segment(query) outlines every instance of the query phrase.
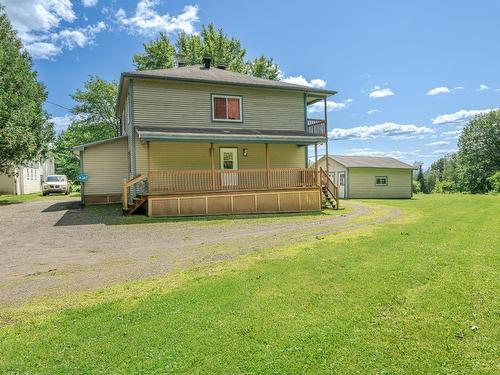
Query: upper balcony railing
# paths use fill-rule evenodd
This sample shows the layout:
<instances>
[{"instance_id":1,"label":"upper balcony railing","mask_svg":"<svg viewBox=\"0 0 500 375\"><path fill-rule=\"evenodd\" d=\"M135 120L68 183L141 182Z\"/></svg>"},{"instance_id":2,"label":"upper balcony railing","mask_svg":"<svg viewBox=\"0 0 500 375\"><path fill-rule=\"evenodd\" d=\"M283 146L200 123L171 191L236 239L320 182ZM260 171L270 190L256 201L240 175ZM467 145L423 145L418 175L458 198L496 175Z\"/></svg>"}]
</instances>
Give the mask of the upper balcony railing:
<instances>
[{"instance_id":1,"label":"upper balcony railing","mask_svg":"<svg viewBox=\"0 0 500 375\"><path fill-rule=\"evenodd\" d=\"M307 119L307 132L312 135L323 136L327 137L327 125L326 120L316 119Z\"/></svg>"}]
</instances>

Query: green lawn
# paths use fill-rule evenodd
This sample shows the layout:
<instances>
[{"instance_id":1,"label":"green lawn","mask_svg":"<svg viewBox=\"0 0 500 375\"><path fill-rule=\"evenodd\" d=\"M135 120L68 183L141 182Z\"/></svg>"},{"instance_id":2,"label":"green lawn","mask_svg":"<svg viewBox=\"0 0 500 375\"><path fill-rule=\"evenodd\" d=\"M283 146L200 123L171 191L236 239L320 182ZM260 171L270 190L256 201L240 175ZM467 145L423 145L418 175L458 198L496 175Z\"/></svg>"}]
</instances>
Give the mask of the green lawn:
<instances>
[{"instance_id":1,"label":"green lawn","mask_svg":"<svg viewBox=\"0 0 500 375\"><path fill-rule=\"evenodd\" d=\"M33 194L17 195L4 195L0 194L0 205L6 205L26 202L38 200L46 200L55 199L54 196L59 198L67 196L60 194L45 196L42 195L42 193L31 193ZM81 193L77 192L73 192L69 194L69 197L79 197Z\"/></svg>"},{"instance_id":2,"label":"green lawn","mask_svg":"<svg viewBox=\"0 0 500 375\"><path fill-rule=\"evenodd\" d=\"M406 215L392 223L329 236L306 243L283 247L202 268L181 272L153 280L133 283L112 289L73 297L64 309L38 317L15 320L0 329L0 373L42 373L46 374L87 373L204 373L208 374L235 373L345 373L422 374L451 373L499 373L499 342L500 196L439 195L419 196L412 200L372 201L403 209ZM101 299L107 292L111 297Z\"/></svg>"}]
</instances>

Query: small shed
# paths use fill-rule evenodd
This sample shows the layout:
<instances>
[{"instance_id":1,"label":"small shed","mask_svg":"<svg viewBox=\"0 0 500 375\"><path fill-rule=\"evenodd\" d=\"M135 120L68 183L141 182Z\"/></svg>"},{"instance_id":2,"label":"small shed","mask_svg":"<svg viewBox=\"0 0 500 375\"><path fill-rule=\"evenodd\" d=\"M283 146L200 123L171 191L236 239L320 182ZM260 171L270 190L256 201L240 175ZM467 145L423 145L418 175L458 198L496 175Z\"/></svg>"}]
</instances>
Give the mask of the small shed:
<instances>
[{"instance_id":1,"label":"small shed","mask_svg":"<svg viewBox=\"0 0 500 375\"><path fill-rule=\"evenodd\" d=\"M330 176L339 187L339 198L412 198L412 175L414 166L402 162L394 158L388 157L354 156L334 155L330 155L328 164ZM326 170L326 158L324 155L318 162L318 166Z\"/></svg>"}]
</instances>

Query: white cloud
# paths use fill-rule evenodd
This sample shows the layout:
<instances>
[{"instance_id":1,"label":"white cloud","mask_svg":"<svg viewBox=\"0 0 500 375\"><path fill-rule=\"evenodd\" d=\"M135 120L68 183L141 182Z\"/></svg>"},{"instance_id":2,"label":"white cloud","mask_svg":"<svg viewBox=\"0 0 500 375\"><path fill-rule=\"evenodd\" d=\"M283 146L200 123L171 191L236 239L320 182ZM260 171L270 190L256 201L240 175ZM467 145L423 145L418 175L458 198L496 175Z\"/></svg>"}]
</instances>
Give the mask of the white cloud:
<instances>
[{"instance_id":1,"label":"white cloud","mask_svg":"<svg viewBox=\"0 0 500 375\"><path fill-rule=\"evenodd\" d=\"M199 9L197 5L188 5L183 8L183 12L175 17L167 13L161 15L154 9L160 2L157 0L141 0L137 4L134 16L127 17L126 13L121 7L115 14L119 24L126 28L130 33L146 35L152 35L159 32L164 32L168 34L178 32L185 32L189 34L195 33L195 24L200 21L198 15Z\"/></svg>"},{"instance_id":2,"label":"white cloud","mask_svg":"<svg viewBox=\"0 0 500 375\"><path fill-rule=\"evenodd\" d=\"M457 151L456 147L455 149L442 149L433 151L433 154L438 155L444 155L453 153Z\"/></svg>"},{"instance_id":3,"label":"white cloud","mask_svg":"<svg viewBox=\"0 0 500 375\"><path fill-rule=\"evenodd\" d=\"M97 5L98 1L99 0L82 0L82 5L85 7L93 7Z\"/></svg>"},{"instance_id":4,"label":"white cloud","mask_svg":"<svg viewBox=\"0 0 500 375\"><path fill-rule=\"evenodd\" d=\"M465 88L461 86L456 86L458 87L454 87L454 90L462 90Z\"/></svg>"},{"instance_id":5,"label":"white cloud","mask_svg":"<svg viewBox=\"0 0 500 375\"><path fill-rule=\"evenodd\" d=\"M327 100L327 112L343 110L350 106L353 101L352 99L346 99L345 101L341 102L336 102L332 100ZM308 112L311 113L317 113L324 112L324 105L323 101L321 101L313 104L308 107Z\"/></svg>"},{"instance_id":6,"label":"white cloud","mask_svg":"<svg viewBox=\"0 0 500 375\"><path fill-rule=\"evenodd\" d=\"M380 112L380 110L378 109L371 109L366 112L366 113L370 115L376 113Z\"/></svg>"},{"instance_id":7,"label":"white cloud","mask_svg":"<svg viewBox=\"0 0 500 375\"><path fill-rule=\"evenodd\" d=\"M450 93L450 89L448 87L442 86L443 87L438 87L434 88L429 91L428 91L426 95L431 96L439 95L442 94L446 93Z\"/></svg>"},{"instance_id":8,"label":"white cloud","mask_svg":"<svg viewBox=\"0 0 500 375\"><path fill-rule=\"evenodd\" d=\"M370 92L369 97L372 98L381 98L395 95L393 91L389 88L381 88L377 86Z\"/></svg>"},{"instance_id":9,"label":"white cloud","mask_svg":"<svg viewBox=\"0 0 500 375\"><path fill-rule=\"evenodd\" d=\"M92 26L81 27L76 29L67 28L62 28L62 23L73 23L77 18L70 0L5 0L6 11L12 23L13 27L18 33L25 47L30 53L34 59L49 59L61 53L64 48L72 49L77 46L84 47L94 42L96 34L106 28L104 23L100 22Z\"/></svg>"},{"instance_id":10,"label":"white cloud","mask_svg":"<svg viewBox=\"0 0 500 375\"><path fill-rule=\"evenodd\" d=\"M426 144L426 146L441 146L448 145L451 143L448 141L434 141L436 142L431 142Z\"/></svg>"},{"instance_id":11,"label":"white cloud","mask_svg":"<svg viewBox=\"0 0 500 375\"><path fill-rule=\"evenodd\" d=\"M61 53L62 49L61 47L49 42L35 42L28 45L27 48L31 55L35 59L49 59Z\"/></svg>"},{"instance_id":12,"label":"white cloud","mask_svg":"<svg viewBox=\"0 0 500 375\"><path fill-rule=\"evenodd\" d=\"M326 81L323 80L318 78L308 81L301 75L297 76L292 76L283 78L282 81L285 82L299 85L312 87L317 88L324 88L326 85Z\"/></svg>"},{"instance_id":13,"label":"white cloud","mask_svg":"<svg viewBox=\"0 0 500 375\"><path fill-rule=\"evenodd\" d=\"M67 128L75 118L75 116L71 114L66 114L63 116L54 117L50 120L54 125L55 131L59 133L59 132L67 129Z\"/></svg>"},{"instance_id":14,"label":"white cloud","mask_svg":"<svg viewBox=\"0 0 500 375\"><path fill-rule=\"evenodd\" d=\"M453 123L465 121L475 116L493 111L494 109L470 110L463 110L463 109L453 113L440 115L432 120L432 124L437 125L449 123Z\"/></svg>"},{"instance_id":15,"label":"white cloud","mask_svg":"<svg viewBox=\"0 0 500 375\"><path fill-rule=\"evenodd\" d=\"M390 137L394 139L404 139L413 138L418 136L422 136L433 133L434 131L427 127L421 127L414 125L405 125L393 123L385 123L369 126L362 126L351 128L334 128L329 134L330 139L340 140L369 139L381 137Z\"/></svg>"},{"instance_id":16,"label":"white cloud","mask_svg":"<svg viewBox=\"0 0 500 375\"><path fill-rule=\"evenodd\" d=\"M63 45L69 49L72 49L77 46L80 47L84 47L89 44L93 44L95 39L96 34L106 29L105 23L101 21L95 25L90 25L84 28L74 29L75 30L65 29L57 33L52 35L52 40L56 41L60 41L62 45Z\"/></svg>"},{"instance_id":17,"label":"white cloud","mask_svg":"<svg viewBox=\"0 0 500 375\"><path fill-rule=\"evenodd\" d=\"M478 91L485 91L489 90L489 87L487 85L483 84L482 83L479 87Z\"/></svg>"}]
</instances>

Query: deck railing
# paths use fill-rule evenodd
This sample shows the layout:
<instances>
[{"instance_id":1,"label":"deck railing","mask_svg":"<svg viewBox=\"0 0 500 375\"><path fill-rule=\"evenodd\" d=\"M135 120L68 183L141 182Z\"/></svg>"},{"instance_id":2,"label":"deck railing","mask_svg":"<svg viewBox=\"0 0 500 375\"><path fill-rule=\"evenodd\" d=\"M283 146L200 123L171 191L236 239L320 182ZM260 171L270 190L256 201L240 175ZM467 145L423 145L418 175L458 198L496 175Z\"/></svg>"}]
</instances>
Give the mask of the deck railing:
<instances>
[{"instance_id":1,"label":"deck railing","mask_svg":"<svg viewBox=\"0 0 500 375\"><path fill-rule=\"evenodd\" d=\"M299 188L318 187L318 177L316 172L312 169L287 168L271 169L209 170L174 170L152 171L148 172L148 193L169 193L234 191L277 189Z\"/></svg>"},{"instance_id":2,"label":"deck railing","mask_svg":"<svg viewBox=\"0 0 500 375\"><path fill-rule=\"evenodd\" d=\"M307 119L307 132L312 135L326 136L327 134L327 124L325 120L317 119Z\"/></svg>"}]
</instances>

